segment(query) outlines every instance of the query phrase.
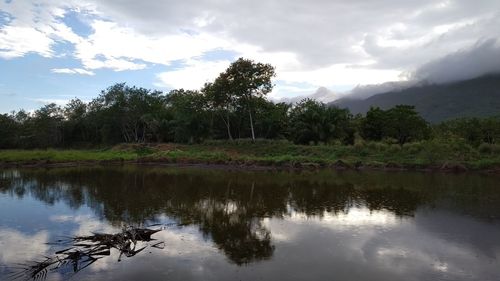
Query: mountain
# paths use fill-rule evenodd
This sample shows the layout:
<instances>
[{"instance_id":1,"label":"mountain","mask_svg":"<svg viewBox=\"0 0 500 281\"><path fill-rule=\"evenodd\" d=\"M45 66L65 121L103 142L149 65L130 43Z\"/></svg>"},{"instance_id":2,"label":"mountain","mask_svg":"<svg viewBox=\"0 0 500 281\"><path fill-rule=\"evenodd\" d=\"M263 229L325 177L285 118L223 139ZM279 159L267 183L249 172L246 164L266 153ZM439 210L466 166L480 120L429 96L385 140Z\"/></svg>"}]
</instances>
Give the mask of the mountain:
<instances>
[{"instance_id":1,"label":"mountain","mask_svg":"<svg viewBox=\"0 0 500 281\"><path fill-rule=\"evenodd\" d=\"M400 104L414 105L416 109L424 118L430 122L435 123L450 119L462 117L480 117L496 115L500 115L500 74L494 74L472 79L445 84L421 84L404 89L377 94L364 99L342 98L329 104L334 105L344 108L349 108L353 114L364 113L372 106L387 109Z\"/></svg>"},{"instance_id":2,"label":"mountain","mask_svg":"<svg viewBox=\"0 0 500 281\"><path fill-rule=\"evenodd\" d=\"M294 104L306 98L312 99L326 103L329 103L337 99L338 97L336 93L324 87L319 87L313 94L302 96L298 96L290 98L282 98L277 101L278 102L283 102L291 104Z\"/></svg>"}]
</instances>

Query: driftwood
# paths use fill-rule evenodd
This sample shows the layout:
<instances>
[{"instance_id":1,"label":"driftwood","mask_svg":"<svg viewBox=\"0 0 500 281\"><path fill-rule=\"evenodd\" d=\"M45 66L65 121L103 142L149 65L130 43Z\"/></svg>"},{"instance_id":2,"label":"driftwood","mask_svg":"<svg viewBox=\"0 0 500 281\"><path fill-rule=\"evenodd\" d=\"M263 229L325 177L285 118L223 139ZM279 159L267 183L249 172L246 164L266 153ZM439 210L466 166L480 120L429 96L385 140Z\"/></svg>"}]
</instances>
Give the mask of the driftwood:
<instances>
[{"instance_id":1,"label":"driftwood","mask_svg":"<svg viewBox=\"0 0 500 281\"><path fill-rule=\"evenodd\" d=\"M113 234L97 233L87 236L68 237L49 244L54 245L65 246L66 248L55 252L53 256L46 256L43 260L37 261L32 261L11 267L12 271L9 276L11 280L45 280L48 274L57 272L63 275L64 280L69 278L80 271L86 268L98 260L106 256L110 256L112 248L119 251L119 256L118 261L122 260L122 256L128 257L132 257L144 250L147 246L159 249L163 249L165 245L163 241L158 242L150 236L162 230L160 229L126 227L119 233ZM154 243L138 248L138 242L154 242Z\"/></svg>"}]
</instances>

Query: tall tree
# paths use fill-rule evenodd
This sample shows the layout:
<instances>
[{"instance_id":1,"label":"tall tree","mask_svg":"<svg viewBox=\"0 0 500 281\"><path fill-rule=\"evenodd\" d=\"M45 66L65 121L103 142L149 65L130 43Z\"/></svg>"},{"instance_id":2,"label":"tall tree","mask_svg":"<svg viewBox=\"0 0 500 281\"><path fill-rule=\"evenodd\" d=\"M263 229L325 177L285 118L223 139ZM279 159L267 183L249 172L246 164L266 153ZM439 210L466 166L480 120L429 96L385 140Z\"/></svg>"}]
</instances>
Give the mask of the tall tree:
<instances>
[{"instance_id":1,"label":"tall tree","mask_svg":"<svg viewBox=\"0 0 500 281\"><path fill-rule=\"evenodd\" d=\"M256 99L264 97L272 90L273 86L271 79L275 76L275 70L273 66L269 64L257 63L252 60L240 58L234 62L213 82L214 90L222 91L227 100L234 100L247 109L249 116L249 120L252 140L255 141L254 118L254 104Z\"/></svg>"}]
</instances>

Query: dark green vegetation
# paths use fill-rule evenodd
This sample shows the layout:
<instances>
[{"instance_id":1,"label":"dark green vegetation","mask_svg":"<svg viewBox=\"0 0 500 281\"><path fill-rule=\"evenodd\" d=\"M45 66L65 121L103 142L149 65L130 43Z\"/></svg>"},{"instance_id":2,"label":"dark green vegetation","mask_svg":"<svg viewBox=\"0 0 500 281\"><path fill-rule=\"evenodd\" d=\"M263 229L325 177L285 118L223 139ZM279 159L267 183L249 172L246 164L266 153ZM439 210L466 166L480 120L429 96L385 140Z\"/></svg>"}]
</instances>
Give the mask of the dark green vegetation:
<instances>
[{"instance_id":1,"label":"dark green vegetation","mask_svg":"<svg viewBox=\"0 0 500 281\"><path fill-rule=\"evenodd\" d=\"M491 170L500 168L500 151L497 145L482 144L477 148L461 141L448 141L428 140L403 144L389 144L384 142L360 141L353 145L336 144L332 145L296 145L287 141L272 141L258 140L254 142L247 140L236 140L234 141L212 141L201 144L121 144L108 149L94 150L5 150L0 153L0 164L8 166L22 165L27 166L51 165L58 166L65 163L73 163L77 162L82 164L134 162L141 163L163 163L221 165L227 165L243 167L261 166L279 168L298 168L315 169L323 167L329 167L337 169L369 169L373 168L404 169L424 169L453 171L478 170Z\"/></svg>"},{"instance_id":2,"label":"dark green vegetation","mask_svg":"<svg viewBox=\"0 0 500 281\"><path fill-rule=\"evenodd\" d=\"M364 114L368 111L370 107L379 107L384 109L388 109L397 105L402 104L413 105L420 114L429 122L436 123L456 118L471 117L485 117L498 115L500 111L500 74L496 74L463 81L439 85L425 85L412 87L404 90L377 94L368 98L363 100L343 99L333 102L336 106L349 108L355 114L360 113Z\"/></svg>"},{"instance_id":3,"label":"dark green vegetation","mask_svg":"<svg viewBox=\"0 0 500 281\"><path fill-rule=\"evenodd\" d=\"M354 115L348 110L307 99L292 106L284 103L274 103L264 98L272 89L273 66L239 58L212 83L208 83L199 91L179 89L166 93L119 84L111 86L88 104L75 98L64 107L49 104L29 114L23 111L0 115L0 149L18 149L1 151L0 162L28 162L32 160L47 160L55 162L121 160L239 164L294 166L306 163L318 165L365 166L381 167L389 164L398 167L419 168L459 164L474 168L493 168L500 163L500 117L456 119L432 126L419 115L415 107L407 105L396 105L385 110L377 107L370 108L365 115ZM54 148L66 150L19 150L19 149ZM178 145L158 145L161 143L175 143ZM67 150L71 148L88 149L92 150ZM116 146L121 143L140 144Z\"/></svg>"}]
</instances>

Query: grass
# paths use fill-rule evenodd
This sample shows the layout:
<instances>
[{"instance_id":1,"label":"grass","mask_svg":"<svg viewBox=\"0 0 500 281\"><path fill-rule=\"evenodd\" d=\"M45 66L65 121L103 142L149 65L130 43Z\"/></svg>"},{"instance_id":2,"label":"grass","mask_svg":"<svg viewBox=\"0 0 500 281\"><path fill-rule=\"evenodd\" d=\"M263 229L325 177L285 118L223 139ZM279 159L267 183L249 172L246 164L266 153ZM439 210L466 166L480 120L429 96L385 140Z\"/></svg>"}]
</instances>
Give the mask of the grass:
<instances>
[{"instance_id":1,"label":"grass","mask_svg":"<svg viewBox=\"0 0 500 281\"><path fill-rule=\"evenodd\" d=\"M45 150L0 150L0 161L7 162L14 162L37 161L45 160L57 162L84 161L120 160L133 160L138 158L138 154L134 152L110 150L64 150L49 149Z\"/></svg>"},{"instance_id":2,"label":"grass","mask_svg":"<svg viewBox=\"0 0 500 281\"><path fill-rule=\"evenodd\" d=\"M340 160L346 165L360 165L372 167L386 167L419 168L440 167L445 164L452 165L461 165L470 169L491 169L500 167L500 149L494 145L483 145L478 148L472 147L463 142L457 141L429 141L406 144L402 146L377 142L365 142L361 141L352 146L336 145L325 145L311 146L295 145L285 141L258 141L254 143L244 140L235 142L219 141L212 141L207 143L194 145L166 144L122 144L109 149L97 150L0 150L0 162L7 162L28 163L32 161L66 162L135 160L143 162L160 162L183 163L256 165L275 166L322 166L335 165Z\"/></svg>"}]
</instances>

